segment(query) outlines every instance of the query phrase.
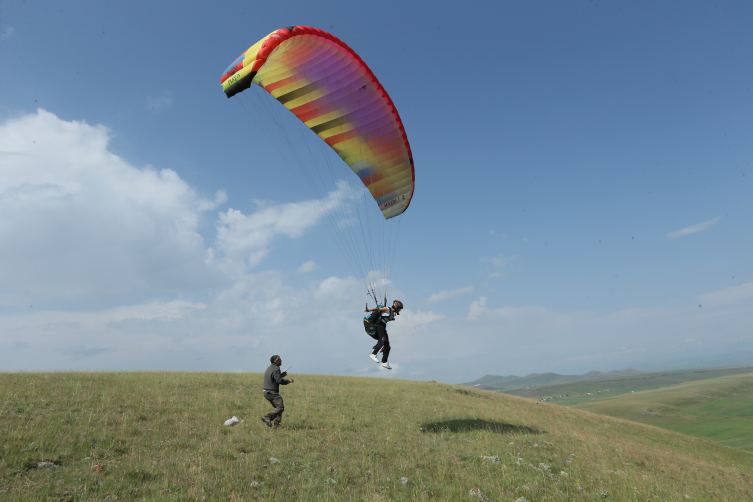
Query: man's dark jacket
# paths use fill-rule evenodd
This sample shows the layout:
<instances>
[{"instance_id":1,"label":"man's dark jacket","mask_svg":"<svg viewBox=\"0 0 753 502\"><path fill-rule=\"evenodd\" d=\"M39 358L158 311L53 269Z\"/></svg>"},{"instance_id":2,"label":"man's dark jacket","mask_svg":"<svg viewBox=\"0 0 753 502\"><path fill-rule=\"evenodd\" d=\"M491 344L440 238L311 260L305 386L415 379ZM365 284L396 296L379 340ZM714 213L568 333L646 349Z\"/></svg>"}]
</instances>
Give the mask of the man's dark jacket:
<instances>
[{"instance_id":1,"label":"man's dark jacket","mask_svg":"<svg viewBox=\"0 0 753 502\"><path fill-rule=\"evenodd\" d=\"M267 390L279 393L279 384L286 385L290 383L290 381L282 377L280 369L276 364L271 364L267 369L265 373L264 381L263 390Z\"/></svg>"}]
</instances>

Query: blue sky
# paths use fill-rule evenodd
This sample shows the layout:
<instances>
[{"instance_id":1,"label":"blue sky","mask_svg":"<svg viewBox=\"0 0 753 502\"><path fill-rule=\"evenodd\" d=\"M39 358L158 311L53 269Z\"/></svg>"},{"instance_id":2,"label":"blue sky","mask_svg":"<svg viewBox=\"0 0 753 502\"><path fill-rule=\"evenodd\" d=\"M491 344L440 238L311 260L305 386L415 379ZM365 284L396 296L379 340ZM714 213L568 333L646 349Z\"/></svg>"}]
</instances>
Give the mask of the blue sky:
<instances>
[{"instance_id":1,"label":"blue sky","mask_svg":"<svg viewBox=\"0 0 753 502\"><path fill-rule=\"evenodd\" d=\"M3 1L0 10L0 370L173 370L262 371L272 353L281 353L296 371L461 382L489 374L570 373L627 368L652 369L733 353L753 355L753 140L753 6L748 2L380 2L304 2L272 3L34 2ZM387 89L400 112L414 153L417 192L402 220L391 289L407 308L390 329L393 371L378 370L367 356L373 343L360 326L365 295L304 190L241 104L224 96L219 81L224 69L244 50L271 31L298 23L331 31L361 55Z\"/></svg>"}]
</instances>

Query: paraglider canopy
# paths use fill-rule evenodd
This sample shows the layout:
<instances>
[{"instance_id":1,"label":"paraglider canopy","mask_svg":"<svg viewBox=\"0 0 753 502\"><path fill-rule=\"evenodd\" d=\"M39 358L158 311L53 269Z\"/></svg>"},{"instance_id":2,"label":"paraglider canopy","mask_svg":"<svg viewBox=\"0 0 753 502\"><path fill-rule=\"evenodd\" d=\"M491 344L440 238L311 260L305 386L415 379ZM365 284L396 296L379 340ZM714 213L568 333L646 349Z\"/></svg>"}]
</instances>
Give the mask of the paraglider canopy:
<instances>
[{"instance_id":1,"label":"paraglider canopy","mask_svg":"<svg viewBox=\"0 0 753 502\"><path fill-rule=\"evenodd\" d=\"M262 87L292 112L308 127L330 146L359 177L370 192L387 220L404 212L410 204L414 192L415 175L411 150L400 116L388 94L364 61L349 47L336 37L319 29L303 26L295 26L277 30L253 45L228 67L221 79L224 92L229 98L248 88L254 83Z\"/></svg>"},{"instance_id":2,"label":"paraglider canopy","mask_svg":"<svg viewBox=\"0 0 753 502\"><path fill-rule=\"evenodd\" d=\"M280 150L283 157L297 163L297 178L304 181L319 200L332 201L332 217L328 218L328 228L352 269L375 302L387 293L399 230L399 217L409 206L413 197L415 178L412 151L402 121L389 95L365 62L348 45L325 31L305 26L282 27L263 38L247 50L224 71L220 81L228 98L250 96L248 102L258 113L252 114L266 117L270 120L260 125L265 133L276 126L284 136L284 147ZM342 180L328 160L332 149L359 178ZM296 122L306 132L299 139L288 122ZM320 148L329 151L322 157L314 154ZM289 119L279 112L289 110L294 116ZM288 148L293 151L289 157L281 151ZM362 192L362 203L357 202L358 192ZM329 188L319 184L329 179ZM326 167L319 167L323 157ZM312 159L304 160L307 153Z\"/></svg>"}]
</instances>

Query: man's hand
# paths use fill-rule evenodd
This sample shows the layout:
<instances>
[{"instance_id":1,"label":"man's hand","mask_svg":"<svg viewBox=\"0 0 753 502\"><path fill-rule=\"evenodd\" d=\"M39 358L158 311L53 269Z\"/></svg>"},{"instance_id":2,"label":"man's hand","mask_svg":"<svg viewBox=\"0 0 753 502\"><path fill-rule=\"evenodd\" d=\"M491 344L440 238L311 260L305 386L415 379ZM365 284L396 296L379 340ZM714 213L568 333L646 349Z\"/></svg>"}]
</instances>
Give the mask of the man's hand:
<instances>
[{"instance_id":1,"label":"man's hand","mask_svg":"<svg viewBox=\"0 0 753 502\"><path fill-rule=\"evenodd\" d=\"M292 378L290 378L289 381L290 383L294 383L294 379Z\"/></svg>"},{"instance_id":2,"label":"man's hand","mask_svg":"<svg viewBox=\"0 0 753 502\"><path fill-rule=\"evenodd\" d=\"M364 312L369 312L369 309L367 308L365 308Z\"/></svg>"},{"instance_id":3,"label":"man's hand","mask_svg":"<svg viewBox=\"0 0 753 502\"><path fill-rule=\"evenodd\" d=\"M283 378L287 375L287 371L285 371L281 373L281 375Z\"/></svg>"}]
</instances>

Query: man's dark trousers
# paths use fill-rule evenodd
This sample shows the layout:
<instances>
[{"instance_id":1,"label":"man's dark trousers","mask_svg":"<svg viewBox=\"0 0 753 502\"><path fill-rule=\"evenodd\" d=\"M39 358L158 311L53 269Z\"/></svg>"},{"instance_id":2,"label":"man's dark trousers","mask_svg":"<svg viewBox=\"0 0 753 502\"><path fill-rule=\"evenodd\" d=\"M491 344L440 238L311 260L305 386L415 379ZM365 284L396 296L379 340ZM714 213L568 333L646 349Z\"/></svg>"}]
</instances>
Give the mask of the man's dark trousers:
<instances>
[{"instance_id":1,"label":"man's dark trousers","mask_svg":"<svg viewBox=\"0 0 753 502\"><path fill-rule=\"evenodd\" d=\"M374 348L372 354L377 355L380 350L383 349L382 363L387 363L390 350L390 345L388 335L386 329L384 325L378 324L376 328L376 334L378 341L377 345Z\"/></svg>"},{"instance_id":2,"label":"man's dark trousers","mask_svg":"<svg viewBox=\"0 0 753 502\"><path fill-rule=\"evenodd\" d=\"M264 390L263 393L264 397L269 401L271 405L275 407L274 411L268 413L265 417L272 423L276 426L279 426L281 422L281 418L284 411L284 405L282 396L278 393L271 391Z\"/></svg>"}]
</instances>

